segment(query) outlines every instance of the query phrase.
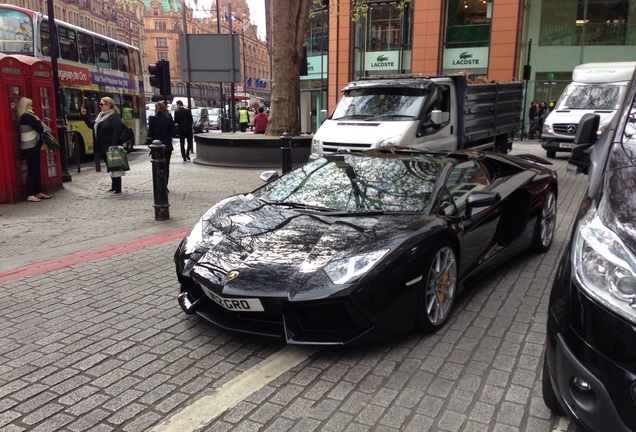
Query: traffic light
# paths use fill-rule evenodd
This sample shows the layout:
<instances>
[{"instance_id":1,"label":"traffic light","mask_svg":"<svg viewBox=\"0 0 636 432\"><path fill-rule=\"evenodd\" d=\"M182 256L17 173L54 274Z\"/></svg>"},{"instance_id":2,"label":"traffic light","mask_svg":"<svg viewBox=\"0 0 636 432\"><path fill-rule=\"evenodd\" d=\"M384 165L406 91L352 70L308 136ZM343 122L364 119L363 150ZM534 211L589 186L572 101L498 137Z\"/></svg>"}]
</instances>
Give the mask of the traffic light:
<instances>
[{"instance_id":1,"label":"traffic light","mask_svg":"<svg viewBox=\"0 0 636 432\"><path fill-rule=\"evenodd\" d=\"M164 96L170 96L171 94L170 78L169 61L165 60L161 60L153 65L149 65L150 85L159 89L159 93Z\"/></svg>"}]
</instances>

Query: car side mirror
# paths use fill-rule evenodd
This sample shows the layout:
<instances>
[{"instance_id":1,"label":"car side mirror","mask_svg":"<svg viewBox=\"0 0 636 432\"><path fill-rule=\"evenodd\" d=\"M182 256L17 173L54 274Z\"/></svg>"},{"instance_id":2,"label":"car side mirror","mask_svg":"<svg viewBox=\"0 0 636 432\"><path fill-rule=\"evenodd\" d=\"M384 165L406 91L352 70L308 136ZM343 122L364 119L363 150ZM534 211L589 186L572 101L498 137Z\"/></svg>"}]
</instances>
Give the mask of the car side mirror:
<instances>
[{"instance_id":1,"label":"car side mirror","mask_svg":"<svg viewBox=\"0 0 636 432\"><path fill-rule=\"evenodd\" d=\"M266 182L270 182L275 179L279 177L279 175L277 171L273 170L268 170L270 171L265 171L261 173L259 177L262 181Z\"/></svg>"},{"instance_id":2,"label":"car side mirror","mask_svg":"<svg viewBox=\"0 0 636 432\"><path fill-rule=\"evenodd\" d=\"M573 171L577 173L581 172L587 174L590 162L590 153L597 140L600 121L600 116L597 114L585 114L581 119L577 128L571 155L568 162L568 171Z\"/></svg>"},{"instance_id":3,"label":"car side mirror","mask_svg":"<svg viewBox=\"0 0 636 432\"><path fill-rule=\"evenodd\" d=\"M435 125L441 125L443 121L443 115L441 110L434 110L431 112L431 116L430 121Z\"/></svg>"},{"instance_id":4,"label":"car side mirror","mask_svg":"<svg viewBox=\"0 0 636 432\"><path fill-rule=\"evenodd\" d=\"M492 206L496 204L501 200L501 196L496 192L489 192L477 191L469 194L466 201L466 218L472 218L474 209L479 208L488 207Z\"/></svg>"}]
</instances>

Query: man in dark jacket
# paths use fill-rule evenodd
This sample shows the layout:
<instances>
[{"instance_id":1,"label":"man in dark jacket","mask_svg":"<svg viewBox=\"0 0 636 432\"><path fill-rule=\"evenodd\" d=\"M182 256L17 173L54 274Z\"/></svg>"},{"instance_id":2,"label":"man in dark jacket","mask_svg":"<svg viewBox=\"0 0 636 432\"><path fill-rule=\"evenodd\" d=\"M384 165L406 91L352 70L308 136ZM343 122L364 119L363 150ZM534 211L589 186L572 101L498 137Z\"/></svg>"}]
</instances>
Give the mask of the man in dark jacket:
<instances>
[{"instance_id":1,"label":"man in dark jacket","mask_svg":"<svg viewBox=\"0 0 636 432\"><path fill-rule=\"evenodd\" d=\"M189 156L193 149L193 118L190 109L185 108L182 101L178 100L177 103L177 109L174 115L174 120L177 125L180 143L181 153L184 162L191 160ZM188 144L186 151L185 144L186 138Z\"/></svg>"}]
</instances>

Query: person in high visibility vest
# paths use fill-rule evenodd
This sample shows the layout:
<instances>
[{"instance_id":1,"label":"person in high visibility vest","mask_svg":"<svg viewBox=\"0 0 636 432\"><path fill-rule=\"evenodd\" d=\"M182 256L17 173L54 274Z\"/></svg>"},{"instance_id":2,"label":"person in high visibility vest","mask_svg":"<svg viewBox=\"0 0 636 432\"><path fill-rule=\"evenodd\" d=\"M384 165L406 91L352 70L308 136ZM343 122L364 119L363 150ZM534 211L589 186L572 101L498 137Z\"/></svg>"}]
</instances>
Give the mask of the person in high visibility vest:
<instances>
[{"instance_id":1,"label":"person in high visibility vest","mask_svg":"<svg viewBox=\"0 0 636 432\"><path fill-rule=\"evenodd\" d=\"M242 132L246 132L248 123L249 123L249 115L246 107L241 107L239 111L239 118L238 120L241 133Z\"/></svg>"}]
</instances>

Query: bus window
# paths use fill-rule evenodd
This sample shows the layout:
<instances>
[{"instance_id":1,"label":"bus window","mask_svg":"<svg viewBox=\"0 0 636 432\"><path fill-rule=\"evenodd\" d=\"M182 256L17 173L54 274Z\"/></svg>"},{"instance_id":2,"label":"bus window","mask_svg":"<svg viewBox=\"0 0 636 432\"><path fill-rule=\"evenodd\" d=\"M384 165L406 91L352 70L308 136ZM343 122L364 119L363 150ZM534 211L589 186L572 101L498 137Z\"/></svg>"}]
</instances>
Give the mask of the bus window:
<instances>
[{"instance_id":1,"label":"bus window","mask_svg":"<svg viewBox=\"0 0 636 432\"><path fill-rule=\"evenodd\" d=\"M17 53L22 54L33 55L33 26L31 20L28 15L22 12L4 9L0 11L0 52L7 54L12 54Z\"/></svg>"},{"instance_id":2,"label":"bus window","mask_svg":"<svg viewBox=\"0 0 636 432\"><path fill-rule=\"evenodd\" d=\"M139 51L132 49L130 49L129 57L130 57L131 62L131 66L132 72L136 74L141 73L142 70L139 55Z\"/></svg>"},{"instance_id":3,"label":"bus window","mask_svg":"<svg viewBox=\"0 0 636 432\"><path fill-rule=\"evenodd\" d=\"M83 103L88 115L92 117L96 116L100 111L99 104L100 100L100 97L97 92L89 91L84 91L83 96L84 98Z\"/></svg>"},{"instance_id":4,"label":"bus window","mask_svg":"<svg viewBox=\"0 0 636 432\"><path fill-rule=\"evenodd\" d=\"M66 108L67 118L70 120L76 120L81 119L80 107L81 107L83 101L82 98L82 93L80 89L75 89L66 88L64 91L64 97Z\"/></svg>"},{"instance_id":5,"label":"bus window","mask_svg":"<svg viewBox=\"0 0 636 432\"><path fill-rule=\"evenodd\" d=\"M120 71L125 72L129 72L130 70L130 64L128 56L128 52L127 48L121 46L117 46L118 69Z\"/></svg>"},{"instance_id":6,"label":"bus window","mask_svg":"<svg viewBox=\"0 0 636 432\"><path fill-rule=\"evenodd\" d=\"M114 70L118 70L117 53L117 49L115 44L109 41L108 45L109 51L108 49L109 54L110 64L110 68Z\"/></svg>"},{"instance_id":7,"label":"bus window","mask_svg":"<svg viewBox=\"0 0 636 432\"><path fill-rule=\"evenodd\" d=\"M68 28L60 25L58 28L58 35L60 50L60 57L65 60L74 61L78 61L78 54L76 34L74 30Z\"/></svg>"},{"instance_id":8,"label":"bus window","mask_svg":"<svg viewBox=\"0 0 636 432\"><path fill-rule=\"evenodd\" d=\"M122 119L130 120L133 119L133 96L131 95L125 95L125 94L121 96L123 101L121 113L122 115Z\"/></svg>"},{"instance_id":9,"label":"bus window","mask_svg":"<svg viewBox=\"0 0 636 432\"><path fill-rule=\"evenodd\" d=\"M102 94L102 97L107 96L111 98L112 98L115 103L115 106L117 106L121 116L122 108L122 104L121 95L119 94Z\"/></svg>"},{"instance_id":10,"label":"bus window","mask_svg":"<svg viewBox=\"0 0 636 432\"><path fill-rule=\"evenodd\" d=\"M47 20L43 20L40 25L40 47L42 55L51 57L51 52L50 33L49 24Z\"/></svg>"},{"instance_id":11,"label":"bus window","mask_svg":"<svg viewBox=\"0 0 636 432\"><path fill-rule=\"evenodd\" d=\"M94 39L95 53L95 57L97 66L108 68L110 64L109 60L108 43L106 40L96 37Z\"/></svg>"},{"instance_id":12,"label":"bus window","mask_svg":"<svg viewBox=\"0 0 636 432\"><path fill-rule=\"evenodd\" d=\"M95 64L94 56L93 39L90 35L78 32L78 44L80 56L79 57L80 62L84 64Z\"/></svg>"}]
</instances>

